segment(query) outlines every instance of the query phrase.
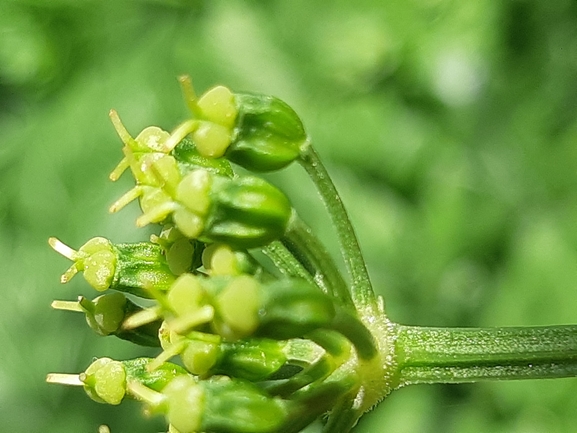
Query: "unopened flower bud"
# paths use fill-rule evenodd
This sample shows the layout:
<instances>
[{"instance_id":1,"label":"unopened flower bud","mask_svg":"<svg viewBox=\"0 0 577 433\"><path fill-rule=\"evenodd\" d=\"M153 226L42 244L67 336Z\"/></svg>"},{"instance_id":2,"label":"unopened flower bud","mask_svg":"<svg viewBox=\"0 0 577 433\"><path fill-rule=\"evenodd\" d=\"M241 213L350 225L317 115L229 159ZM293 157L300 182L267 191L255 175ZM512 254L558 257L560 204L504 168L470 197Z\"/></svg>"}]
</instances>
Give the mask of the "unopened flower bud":
<instances>
[{"instance_id":1,"label":"unopened flower bud","mask_svg":"<svg viewBox=\"0 0 577 433\"><path fill-rule=\"evenodd\" d=\"M307 137L300 119L293 109L278 98L266 95L242 93L232 93L227 87L219 86L210 89L197 100L192 89L190 78L181 81L186 100L196 119L181 125L190 133L199 153L206 157L224 157L252 171L269 171L283 168L299 157L301 149L306 143Z\"/></svg>"},{"instance_id":2,"label":"unopened flower bud","mask_svg":"<svg viewBox=\"0 0 577 433\"><path fill-rule=\"evenodd\" d=\"M138 358L130 360L118 361L104 357L96 360L81 374L75 375L52 373L47 376L47 382L76 386L83 386L85 391L94 401L114 405L120 404L125 397L130 394L128 387L129 382L136 382L154 391L161 391L178 376L189 376L185 369L175 364L165 362L153 371L149 370L148 365L155 360L148 358Z\"/></svg>"},{"instance_id":3,"label":"unopened flower bud","mask_svg":"<svg viewBox=\"0 0 577 433\"><path fill-rule=\"evenodd\" d=\"M210 212L210 218L207 222L203 235L208 239L214 242L221 242L240 248L251 248L264 245L283 236L287 228L292 212L291 206L285 194L271 184L260 178L252 176L244 176L229 182L211 195L213 205Z\"/></svg>"},{"instance_id":4,"label":"unopened flower bud","mask_svg":"<svg viewBox=\"0 0 577 433\"><path fill-rule=\"evenodd\" d=\"M245 250L233 250L230 245L217 243L207 246L204 250L202 256L202 262L205 269L211 276L228 275L232 276L236 275L247 274L257 276L261 275L264 271L258 262Z\"/></svg>"},{"instance_id":5,"label":"unopened flower bud","mask_svg":"<svg viewBox=\"0 0 577 433\"><path fill-rule=\"evenodd\" d=\"M198 382L191 377L182 376L174 379L165 389L163 393L166 397L166 413L168 421L181 433L193 433L199 431L222 431L244 433L266 433L279 430L286 421L289 412L288 407L290 403L277 398L272 398L251 383L236 379L231 379L224 377Z\"/></svg>"},{"instance_id":6,"label":"unopened flower bud","mask_svg":"<svg viewBox=\"0 0 577 433\"><path fill-rule=\"evenodd\" d=\"M150 297L147 289L151 287L160 290L166 290L174 280L174 275L170 270L161 246L147 242L128 244L113 244L107 239L98 237L90 240L77 251L74 250L55 238L50 238L49 242L53 249L75 263L62 275L61 282L67 283L78 271L82 271L87 282L98 291L113 289L134 294L143 297Z\"/></svg>"},{"instance_id":7,"label":"unopened flower bud","mask_svg":"<svg viewBox=\"0 0 577 433\"><path fill-rule=\"evenodd\" d=\"M84 388L86 392L94 401L115 405L120 404L126 393L126 371L122 363L108 358L100 358L92 363L85 372L80 375L80 379L84 384Z\"/></svg>"},{"instance_id":8,"label":"unopened flower bud","mask_svg":"<svg viewBox=\"0 0 577 433\"><path fill-rule=\"evenodd\" d=\"M271 96L242 93L235 93L235 99L239 112L233 139L225 154L228 159L250 170L257 171L270 171L280 169L288 165L299 157L301 148L306 142L307 137L300 119L291 107L279 99Z\"/></svg>"}]
</instances>

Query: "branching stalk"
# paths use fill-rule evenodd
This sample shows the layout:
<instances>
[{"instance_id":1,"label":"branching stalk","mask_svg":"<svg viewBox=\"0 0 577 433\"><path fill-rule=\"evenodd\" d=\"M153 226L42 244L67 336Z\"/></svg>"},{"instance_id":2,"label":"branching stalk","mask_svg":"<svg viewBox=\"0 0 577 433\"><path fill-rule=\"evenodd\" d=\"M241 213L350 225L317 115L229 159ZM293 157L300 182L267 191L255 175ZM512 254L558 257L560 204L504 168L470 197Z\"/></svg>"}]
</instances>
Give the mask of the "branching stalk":
<instances>
[{"instance_id":1,"label":"branching stalk","mask_svg":"<svg viewBox=\"0 0 577 433\"><path fill-rule=\"evenodd\" d=\"M332 180L313 147L309 144L301 150L299 161L314 183L327 209L337 233L339 241L341 253L344 259L347 270L351 278L351 291L354 304L363 309L374 306L375 301L374 294L365 263L357 238L347 212Z\"/></svg>"},{"instance_id":2,"label":"branching stalk","mask_svg":"<svg viewBox=\"0 0 577 433\"><path fill-rule=\"evenodd\" d=\"M292 219L287 231L281 240L281 242L287 249L303 266L313 278L315 282L324 292L332 295L341 301L343 304L352 306L352 300L345 281L332 258L309 227L295 214Z\"/></svg>"}]
</instances>

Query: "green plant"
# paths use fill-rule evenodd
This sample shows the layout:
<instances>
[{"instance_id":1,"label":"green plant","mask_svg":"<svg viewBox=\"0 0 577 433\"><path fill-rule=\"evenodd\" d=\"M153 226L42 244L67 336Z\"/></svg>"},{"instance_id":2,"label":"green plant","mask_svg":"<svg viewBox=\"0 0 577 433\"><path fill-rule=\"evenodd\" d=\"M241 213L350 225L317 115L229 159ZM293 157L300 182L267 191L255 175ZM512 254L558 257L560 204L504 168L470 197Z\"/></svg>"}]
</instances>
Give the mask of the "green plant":
<instances>
[{"instance_id":1,"label":"green plant","mask_svg":"<svg viewBox=\"0 0 577 433\"><path fill-rule=\"evenodd\" d=\"M348 432L362 415L394 390L410 384L567 377L577 375L577 326L514 328L433 328L399 325L386 318L383 300L374 294L361 252L344 207L297 114L287 104L271 96L235 93L219 85L197 99L189 79L183 76L180 83L192 116L171 133L149 126L133 139L113 110L110 117L124 145L124 157L110 176L115 181L129 168L137 184L110 207L114 213L138 198L142 212L136 225L162 224L161 232L146 242L117 245L104 238L93 238L76 251L52 237L49 245L74 263L60 279L65 283L78 272L98 291L114 290L92 300L54 301L53 308L83 312L90 327L100 335L113 335L137 344L163 348L157 357L120 361L100 357L79 375L49 374L48 382L83 386L88 395L97 402L115 405L130 397L142 401L150 414L165 414L171 432L297 432L326 415L324 432ZM301 164L315 184L332 220L346 268L343 274L311 229L302 221L282 191L254 174L281 169L296 161ZM181 364L169 362L178 355ZM243 170L233 170L232 162Z\"/></svg>"}]
</instances>

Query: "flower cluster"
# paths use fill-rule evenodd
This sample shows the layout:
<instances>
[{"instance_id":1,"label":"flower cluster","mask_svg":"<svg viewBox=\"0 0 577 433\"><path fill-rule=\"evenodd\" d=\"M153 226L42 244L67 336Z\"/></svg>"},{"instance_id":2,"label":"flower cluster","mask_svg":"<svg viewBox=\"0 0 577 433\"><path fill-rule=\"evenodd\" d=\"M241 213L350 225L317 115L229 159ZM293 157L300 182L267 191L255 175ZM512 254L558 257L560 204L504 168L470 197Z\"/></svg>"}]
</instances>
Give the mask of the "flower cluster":
<instances>
[{"instance_id":1,"label":"flower cluster","mask_svg":"<svg viewBox=\"0 0 577 433\"><path fill-rule=\"evenodd\" d=\"M49 245L73 263L60 279L64 284L80 271L91 287L104 294L92 300L80 296L77 301L53 301L53 308L83 312L90 327L101 336L113 335L136 344L160 348L157 357L119 361L100 357L79 375L49 374L48 382L80 385L94 401L115 405L130 397L142 401L149 414L164 414L171 433L216 432L296 432L328 413L327 431L348 431L360 415L391 389L384 385L387 353L373 334L387 326L386 320L365 320L361 310L371 307L383 313L377 302L354 303L345 278L316 238L299 217L284 193L262 178L249 173L278 170L297 160L305 161L311 146L299 117L287 104L271 96L235 93L222 86L214 87L197 99L187 76L180 80L192 116L171 133L149 126L133 139L114 110L110 117L123 143L123 158L109 177L114 181L129 169L136 185L111 206L111 213L138 199L142 213L136 221L137 225L159 224L159 232L147 242L117 244L98 236L75 250L53 237Z\"/></svg>"},{"instance_id":2,"label":"flower cluster","mask_svg":"<svg viewBox=\"0 0 577 433\"><path fill-rule=\"evenodd\" d=\"M111 206L111 213L138 199L142 213L135 222L139 226L159 224L158 232L146 242L118 243L97 236L75 250L53 237L50 246L73 263L60 279L64 284L80 271L95 291L106 292L91 300L81 296L75 301L53 301L53 308L84 313L88 326L101 336L114 336L138 345L158 348L158 356L121 361L100 357L81 374L48 374L47 382L82 386L91 399L114 406L129 398L143 402L146 413L165 415L169 433L296 433L320 418L325 433L348 433L362 415L393 390L410 384L467 382L489 380L571 377L577 375L577 325L519 328L434 328L398 325L386 319L382 298L375 296L354 231L337 192L295 112L283 102L271 96L235 93L219 85L197 99L188 76L180 80L191 116L171 133L149 126L133 139L114 110L109 114L123 145L124 157L109 177L115 182L129 168L136 185ZM311 229L303 222L283 192L256 174L281 169L297 161L310 177L329 213L347 272L342 272Z\"/></svg>"}]
</instances>

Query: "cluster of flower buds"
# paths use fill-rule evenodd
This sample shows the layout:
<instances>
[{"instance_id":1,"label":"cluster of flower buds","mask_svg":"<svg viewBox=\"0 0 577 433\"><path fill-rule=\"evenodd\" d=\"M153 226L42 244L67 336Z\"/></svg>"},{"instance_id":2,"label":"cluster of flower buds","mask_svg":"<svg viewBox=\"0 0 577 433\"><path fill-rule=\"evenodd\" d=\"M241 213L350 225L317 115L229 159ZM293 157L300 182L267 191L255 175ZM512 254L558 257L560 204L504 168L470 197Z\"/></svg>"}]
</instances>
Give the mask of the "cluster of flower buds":
<instances>
[{"instance_id":1,"label":"cluster of flower buds","mask_svg":"<svg viewBox=\"0 0 577 433\"><path fill-rule=\"evenodd\" d=\"M286 103L269 96L233 93L223 86L213 88L197 99L188 78L180 80L192 117L170 133L153 126L145 129L133 139L113 110L110 115L123 144L124 157L110 176L113 181L129 168L137 185L111 206L112 213L138 198L142 213L136 225L161 224L158 234L151 236L150 242L114 243L102 237L93 238L76 251L55 238L48 240L53 249L74 263L60 279L65 284L79 271L94 289L105 293L92 300L80 296L76 301L54 301L53 308L84 313L88 324L100 336L115 336L140 345L160 347L158 357L118 361L107 358L98 359L79 375L49 374L48 382L82 386L88 395L97 402L115 405L130 397L143 402L149 414L164 414L171 433L216 432L297 432L361 390L361 376L356 366L373 362L378 352L374 340L347 297L335 296L339 289L330 287L330 281L344 281L340 275L320 285L323 259L309 257L313 250L298 237L289 238L297 215L284 193L260 177L234 172L231 162L256 173L279 169L297 159L308 141L300 119ZM270 263L256 248L273 258Z\"/></svg>"}]
</instances>

